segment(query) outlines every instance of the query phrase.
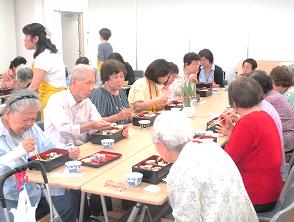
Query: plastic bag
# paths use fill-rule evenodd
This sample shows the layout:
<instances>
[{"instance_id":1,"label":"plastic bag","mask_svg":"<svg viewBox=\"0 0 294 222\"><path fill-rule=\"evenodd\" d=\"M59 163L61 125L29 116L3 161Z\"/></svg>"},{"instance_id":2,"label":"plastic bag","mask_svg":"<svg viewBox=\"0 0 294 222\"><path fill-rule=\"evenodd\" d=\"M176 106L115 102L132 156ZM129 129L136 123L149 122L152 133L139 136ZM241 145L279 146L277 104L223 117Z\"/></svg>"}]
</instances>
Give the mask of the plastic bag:
<instances>
[{"instance_id":1,"label":"plastic bag","mask_svg":"<svg viewBox=\"0 0 294 222\"><path fill-rule=\"evenodd\" d=\"M16 210L15 208L11 209L11 212L14 216L14 222L36 222L35 215L36 208L37 204L35 207L31 206L31 204L26 188L24 188L21 192L20 190L18 204Z\"/></svg>"}]
</instances>

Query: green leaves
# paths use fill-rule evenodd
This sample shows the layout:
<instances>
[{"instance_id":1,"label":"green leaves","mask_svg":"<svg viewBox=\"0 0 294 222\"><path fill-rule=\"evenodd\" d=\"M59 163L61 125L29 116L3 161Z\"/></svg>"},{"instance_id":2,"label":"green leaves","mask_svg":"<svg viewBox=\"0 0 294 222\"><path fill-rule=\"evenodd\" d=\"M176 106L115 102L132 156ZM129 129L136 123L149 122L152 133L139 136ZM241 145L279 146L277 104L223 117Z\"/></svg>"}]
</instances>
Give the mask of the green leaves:
<instances>
[{"instance_id":1,"label":"green leaves","mask_svg":"<svg viewBox=\"0 0 294 222\"><path fill-rule=\"evenodd\" d=\"M185 81L181 88L183 98L184 102L184 106L190 106L190 102L192 97L195 95L196 91L196 84L191 81L192 80L189 80Z\"/></svg>"}]
</instances>

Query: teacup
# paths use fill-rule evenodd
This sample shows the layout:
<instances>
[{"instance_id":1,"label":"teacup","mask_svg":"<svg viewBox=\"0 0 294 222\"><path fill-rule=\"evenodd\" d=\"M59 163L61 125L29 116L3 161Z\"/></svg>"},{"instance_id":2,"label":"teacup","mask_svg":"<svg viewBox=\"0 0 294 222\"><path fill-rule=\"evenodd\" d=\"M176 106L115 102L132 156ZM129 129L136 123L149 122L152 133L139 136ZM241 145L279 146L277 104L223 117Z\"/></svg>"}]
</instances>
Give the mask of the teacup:
<instances>
[{"instance_id":1,"label":"teacup","mask_svg":"<svg viewBox=\"0 0 294 222\"><path fill-rule=\"evenodd\" d=\"M132 186L137 186L141 183L143 176L143 174L138 172L132 172L127 175L128 184Z\"/></svg>"},{"instance_id":2,"label":"teacup","mask_svg":"<svg viewBox=\"0 0 294 222\"><path fill-rule=\"evenodd\" d=\"M151 122L150 120L142 120L138 121L138 122L140 126L140 127L145 128L149 127Z\"/></svg>"},{"instance_id":3,"label":"teacup","mask_svg":"<svg viewBox=\"0 0 294 222\"><path fill-rule=\"evenodd\" d=\"M96 153L98 154L94 154L93 153L92 158L95 162L103 162L105 158L105 155L104 154Z\"/></svg>"},{"instance_id":4,"label":"teacup","mask_svg":"<svg viewBox=\"0 0 294 222\"><path fill-rule=\"evenodd\" d=\"M80 169L80 167L82 163L83 162L79 161L73 160L75 161L69 161L65 163L66 171L69 173L79 173Z\"/></svg>"},{"instance_id":5,"label":"teacup","mask_svg":"<svg viewBox=\"0 0 294 222\"><path fill-rule=\"evenodd\" d=\"M114 139L105 139L101 140L102 147L105 149L109 149L113 146L114 142Z\"/></svg>"}]
</instances>

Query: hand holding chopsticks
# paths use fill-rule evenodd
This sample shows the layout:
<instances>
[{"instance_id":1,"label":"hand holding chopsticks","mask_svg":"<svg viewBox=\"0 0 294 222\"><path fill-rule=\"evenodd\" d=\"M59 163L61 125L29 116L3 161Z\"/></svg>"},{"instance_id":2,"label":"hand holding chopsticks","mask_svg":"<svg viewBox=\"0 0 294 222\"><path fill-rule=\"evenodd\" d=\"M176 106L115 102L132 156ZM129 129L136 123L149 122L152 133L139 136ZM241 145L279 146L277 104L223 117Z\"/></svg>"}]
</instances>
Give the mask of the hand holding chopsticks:
<instances>
[{"instance_id":1,"label":"hand holding chopsticks","mask_svg":"<svg viewBox=\"0 0 294 222\"><path fill-rule=\"evenodd\" d=\"M37 159L42 159L37 152L35 144L35 142L34 138L30 137L23 137L22 144L23 148L25 149L27 153L34 152L35 156L36 154Z\"/></svg>"}]
</instances>

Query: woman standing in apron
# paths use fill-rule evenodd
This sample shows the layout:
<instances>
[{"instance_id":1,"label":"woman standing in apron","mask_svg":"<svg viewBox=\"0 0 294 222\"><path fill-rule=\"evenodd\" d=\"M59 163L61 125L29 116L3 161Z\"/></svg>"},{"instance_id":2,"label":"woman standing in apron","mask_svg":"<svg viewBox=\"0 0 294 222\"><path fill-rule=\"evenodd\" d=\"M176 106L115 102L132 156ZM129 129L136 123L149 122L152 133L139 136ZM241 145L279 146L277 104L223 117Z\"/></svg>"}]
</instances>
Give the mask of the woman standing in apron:
<instances>
[{"instance_id":1,"label":"woman standing in apron","mask_svg":"<svg viewBox=\"0 0 294 222\"><path fill-rule=\"evenodd\" d=\"M34 73L33 77L32 82L28 88L39 93L40 98L42 106L41 119L43 119L43 110L45 107L50 96L55 93L65 89L66 88L65 75L65 66L63 60L61 56L57 54L58 51L55 45L51 42L50 38L50 34L46 28L42 25L38 23L32 23L24 26L22 31L25 35L24 42L26 49L31 50L35 50L35 53L33 54L34 60L32 67Z\"/></svg>"}]
</instances>

